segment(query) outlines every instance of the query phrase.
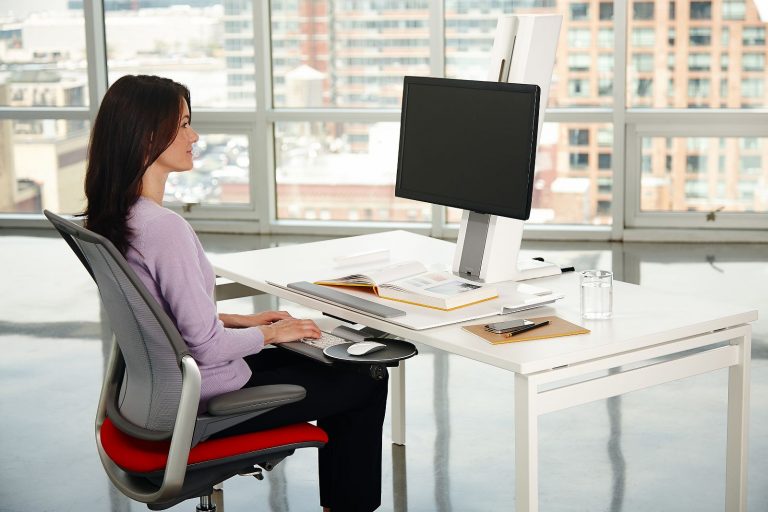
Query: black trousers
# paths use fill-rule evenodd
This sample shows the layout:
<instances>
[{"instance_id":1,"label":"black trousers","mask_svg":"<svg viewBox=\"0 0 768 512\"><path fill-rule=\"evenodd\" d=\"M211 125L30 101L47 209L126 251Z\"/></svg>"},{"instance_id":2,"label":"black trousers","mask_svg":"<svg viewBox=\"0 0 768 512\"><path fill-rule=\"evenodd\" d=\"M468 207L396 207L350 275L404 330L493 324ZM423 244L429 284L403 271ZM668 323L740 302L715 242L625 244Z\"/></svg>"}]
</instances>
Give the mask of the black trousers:
<instances>
[{"instance_id":1,"label":"black trousers","mask_svg":"<svg viewBox=\"0 0 768 512\"><path fill-rule=\"evenodd\" d=\"M298 422L317 420L317 425L326 431L330 440L319 452L319 476L321 505L335 512L365 512L377 509L381 502L382 433L388 389L388 379L374 380L366 373L343 367L328 367L288 351L274 348L245 358L253 373L245 387L273 384L295 384L303 386L307 392L305 400L283 406L228 429L220 434L244 433L272 428Z\"/></svg>"}]
</instances>

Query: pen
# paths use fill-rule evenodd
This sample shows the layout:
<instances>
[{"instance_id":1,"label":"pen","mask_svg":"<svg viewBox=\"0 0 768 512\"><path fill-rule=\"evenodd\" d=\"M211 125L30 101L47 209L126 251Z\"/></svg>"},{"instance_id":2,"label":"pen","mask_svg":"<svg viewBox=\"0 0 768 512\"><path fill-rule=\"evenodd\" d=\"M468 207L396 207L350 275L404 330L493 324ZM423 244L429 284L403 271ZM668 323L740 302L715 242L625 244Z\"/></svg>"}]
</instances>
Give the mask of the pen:
<instances>
[{"instance_id":1,"label":"pen","mask_svg":"<svg viewBox=\"0 0 768 512\"><path fill-rule=\"evenodd\" d=\"M533 329L547 325L551 322L548 321L544 321L542 322L522 327L510 333L504 334L504 338L508 338L516 335Z\"/></svg>"}]
</instances>

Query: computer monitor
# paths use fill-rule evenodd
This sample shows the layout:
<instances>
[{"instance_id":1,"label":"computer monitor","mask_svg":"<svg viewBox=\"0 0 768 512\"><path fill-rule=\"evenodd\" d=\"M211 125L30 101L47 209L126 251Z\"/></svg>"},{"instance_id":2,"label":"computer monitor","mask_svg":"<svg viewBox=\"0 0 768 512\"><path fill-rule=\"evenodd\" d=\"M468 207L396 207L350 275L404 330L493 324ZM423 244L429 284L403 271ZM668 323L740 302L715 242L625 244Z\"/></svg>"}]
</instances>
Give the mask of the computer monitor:
<instances>
[{"instance_id":1,"label":"computer monitor","mask_svg":"<svg viewBox=\"0 0 768 512\"><path fill-rule=\"evenodd\" d=\"M400 141L395 196L464 209L452 269L455 274L468 279L485 282L529 279L559 273L561 269L552 263L518 259L523 231L523 221L530 217L539 124L540 86L529 84L416 77L405 77L401 118Z\"/></svg>"},{"instance_id":2,"label":"computer monitor","mask_svg":"<svg viewBox=\"0 0 768 512\"><path fill-rule=\"evenodd\" d=\"M523 220L530 216L536 152L540 90L538 85L406 76L404 80L398 163L395 196L483 213Z\"/></svg>"}]
</instances>

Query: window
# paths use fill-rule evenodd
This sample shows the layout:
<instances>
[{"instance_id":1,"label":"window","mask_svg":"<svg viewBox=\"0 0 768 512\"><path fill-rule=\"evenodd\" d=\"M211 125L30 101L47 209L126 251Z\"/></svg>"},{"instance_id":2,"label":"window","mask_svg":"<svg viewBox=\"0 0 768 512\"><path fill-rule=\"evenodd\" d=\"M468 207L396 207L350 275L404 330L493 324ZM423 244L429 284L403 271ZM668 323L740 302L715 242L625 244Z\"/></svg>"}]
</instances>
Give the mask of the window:
<instances>
[{"instance_id":1,"label":"window","mask_svg":"<svg viewBox=\"0 0 768 512\"><path fill-rule=\"evenodd\" d=\"M653 71L654 67L654 54L634 54L632 57L633 66L637 72L649 72Z\"/></svg>"},{"instance_id":2,"label":"window","mask_svg":"<svg viewBox=\"0 0 768 512\"><path fill-rule=\"evenodd\" d=\"M568 81L569 87L569 95L579 97L584 97L589 96L589 79L572 79Z\"/></svg>"},{"instance_id":3,"label":"window","mask_svg":"<svg viewBox=\"0 0 768 512\"><path fill-rule=\"evenodd\" d=\"M592 119L610 119L615 109L644 108L643 116L616 116L626 124L615 127L621 148L634 127L649 127L670 121L718 129L721 113L705 109L768 109L768 94L765 89L765 24L745 0L677 2L631 1L623 23L615 23L613 1L495 0L491 2L443 1L439 10L426 0L350 2L270 1L263 17L257 0L142 0L138 2L106 2L106 42L93 38L107 52L108 62L86 63L85 35L94 36L94 24L84 24L80 0L60 1L61 6L44 14L37 2L23 13L18 1L0 12L0 105L13 108L0 110L0 168L14 171L0 174L0 211L39 211L40 206L73 213L82 207L83 141L97 106L90 103L88 66L95 66L112 82L124 73L155 70L191 86L194 110L204 110L194 125L202 135L196 171L169 180L168 203L199 202L187 215L201 221L231 214L242 220L270 223L270 229L280 233L282 220L432 222L432 205L392 200L397 134L403 75L441 75L454 78L486 79L498 16L510 13L567 13L549 95L549 107L580 109L567 113L568 123L545 123L540 138L532 223L610 224L611 164L614 127ZM711 197L684 202L687 156L707 157L719 176L691 174L719 193L731 211L765 211L768 197L761 188L768 176L755 174L755 157L766 160L763 138L757 136L760 148L742 151L735 145L741 138L716 138L708 150L686 151L686 137L643 137L651 141L626 168L653 180L628 185L616 194L657 193L659 211L691 211L707 205ZM627 47L625 104L616 104L614 84L614 47ZM363 207L354 200L338 209L322 184L345 189L349 197L375 197L374 204ZM27 158L32 162L46 154L57 162L58 175L25 171ZM54 134L52 146L30 159L31 142ZM444 48L430 49L431 30L444 26ZM27 36L33 18L55 41ZM687 107L703 109L700 118L679 117ZM753 138L759 128L746 122L737 128ZM266 51L267 66L254 60L260 51ZM262 35L272 34L264 49ZM441 11L445 20L431 19ZM260 182L273 174L275 182ZM69 107L61 120L60 107Z\"/></svg>"},{"instance_id":4,"label":"window","mask_svg":"<svg viewBox=\"0 0 768 512\"><path fill-rule=\"evenodd\" d=\"M688 67L689 71L709 71L711 59L710 54L704 53L693 53L689 54L688 61Z\"/></svg>"},{"instance_id":5,"label":"window","mask_svg":"<svg viewBox=\"0 0 768 512\"><path fill-rule=\"evenodd\" d=\"M569 164L572 169L586 169L589 164L589 153L569 153Z\"/></svg>"},{"instance_id":6,"label":"window","mask_svg":"<svg viewBox=\"0 0 768 512\"><path fill-rule=\"evenodd\" d=\"M745 71L756 71L760 72L764 71L765 67L765 55L762 53L744 53L742 60L742 66Z\"/></svg>"},{"instance_id":7,"label":"window","mask_svg":"<svg viewBox=\"0 0 768 512\"><path fill-rule=\"evenodd\" d=\"M636 20L652 20L654 17L654 2L644 2L646 1L639 2L637 1L633 3L633 18Z\"/></svg>"},{"instance_id":8,"label":"window","mask_svg":"<svg viewBox=\"0 0 768 512\"><path fill-rule=\"evenodd\" d=\"M598 29L598 47L603 48L612 48L614 44L614 34L612 29Z\"/></svg>"},{"instance_id":9,"label":"window","mask_svg":"<svg viewBox=\"0 0 768 512\"><path fill-rule=\"evenodd\" d=\"M688 201L694 201L698 199L704 199L708 197L708 188L707 183L699 180L686 180L685 185L685 196Z\"/></svg>"},{"instance_id":10,"label":"window","mask_svg":"<svg viewBox=\"0 0 768 512\"><path fill-rule=\"evenodd\" d=\"M117 4L114 9L107 8L105 13L106 23L105 32L110 84L123 75L145 73L148 66L161 71L163 75L181 82L190 88L195 108L255 107L255 68L253 64L253 37L252 16L250 3L239 3L228 7L226 18L223 0L213 0L202 6L193 6L186 0L168 0L148 5L139 2L136 9L123 7Z\"/></svg>"},{"instance_id":11,"label":"window","mask_svg":"<svg viewBox=\"0 0 768 512\"><path fill-rule=\"evenodd\" d=\"M570 19L573 21L581 21L589 19L589 3L574 3L570 5Z\"/></svg>"},{"instance_id":12,"label":"window","mask_svg":"<svg viewBox=\"0 0 768 512\"><path fill-rule=\"evenodd\" d=\"M599 2L599 19L602 21L608 21L613 20L614 8L613 2Z\"/></svg>"},{"instance_id":13,"label":"window","mask_svg":"<svg viewBox=\"0 0 768 512\"><path fill-rule=\"evenodd\" d=\"M744 27L742 35L742 41L744 46L765 46L765 27Z\"/></svg>"},{"instance_id":14,"label":"window","mask_svg":"<svg viewBox=\"0 0 768 512\"><path fill-rule=\"evenodd\" d=\"M581 72L588 71L592 62L590 56L587 54L571 54L568 56L569 70L575 72Z\"/></svg>"},{"instance_id":15,"label":"window","mask_svg":"<svg viewBox=\"0 0 768 512\"><path fill-rule=\"evenodd\" d=\"M200 133L200 139L196 145L197 151L192 172L172 173L167 180L164 195L164 202L182 204L186 203L199 204L248 204L251 200L250 194L249 153L249 138L245 135L218 133Z\"/></svg>"},{"instance_id":16,"label":"window","mask_svg":"<svg viewBox=\"0 0 768 512\"><path fill-rule=\"evenodd\" d=\"M599 146L613 146L613 132L614 131L602 128L597 130L597 142Z\"/></svg>"},{"instance_id":17,"label":"window","mask_svg":"<svg viewBox=\"0 0 768 512\"><path fill-rule=\"evenodd\" d=\"M599 54L597 60L597 67L598 71L605 72L609 72L613 71L614 59L613 55L603 54Z\"/></svg>"},{"instance_id":18,"label":"window","mask_svg":"<svg viewBox=\"0 0 768 512\"><path fill-rule=\"evenodd\" d=\"M754 137L745 137L740 139L739 140L739 147L741 151L748 150L759 150L761 147L761 139Z\"/></svg>"},{"instance_id":19,"label":"window","mask_svg":"<svg viewBox=\"0 0 768 512\"><path fill-rule=\"evenodd\" d=\"M702 78L691 78L688 82L688 96L693 97L708 97L710 93L710 80Z\"/></svg>"},{"instance_id":20,"label":"window","mask_svg":"<svg viewBox=\"0 0 768 512\"><path fill-rule=\"evenodd\" d=\"M652 156L647 154L641 155L641 174L651 174L653 171L652 160Z\"/></svg>"},{"instance_id":21,"label":"window","mask_svg":"<svg viewBox=\"0 0 768 512\"><path fill-rule=\"evenodd\" d=\"M613 80L609 79L598 79L598 96L611 96L613 93Z\"/></svg>"},{"instance_id":22,"label":"window","mask_svg":"<svg viewBox=\"0 0 768 512\"><path fill-rule=\"evenodd\" d=\"M695 20L708 20L712 18L712 3L708 1L692 1L690 5L690 19Z\"/></svg>"},{"instance_id":23,"label":"window","mask_svg":"<svg viewBox=\"0 0 768 512\"><path fill-rule=\"evenodd\" d=\"M568 136L569 144L573 146L585 146L589 145L589 129L568 129Z\"/></svg>"},{"instance_id":24,"label":"window","mask_svg":"<svg viewBox=\"0 0 768 512\"><path fill-rule=\"evenodd\" d=\"M635 83L635 93L637 97L648 97L652 96L652 88L653 80L649 78L650 79L638 79Z\"/></svg>"},{"instance_id":25,"label":"window","mask_svg":"<svg viewBox=\"0 0 768 512\"><path fill-rule=\"evenodd\" d=\"M392 192L397 164L397 145L399 138L399 123L393 122L363 124L359 123L281 122L275 125L277 215L279 219L308 219L324 211L328 220L347 220L353 209L360 220L377 221L428 222L431 218L431 205L394 197ZM420 212L415 218L411 214L414 209Z\"/></svg>"},{"instance_id":26,"label":"window","mask_svg":"<svg viewBox=\"0 0 768 512\"><path fill-rule=\"evenodd\" d=\"M743 0L723 0L722 7L722 16L724 20L744 20L746 12L745 1Z\"/></svg>"},{"instance_id":27,"label":"window","mask_svg":"<svg viewBox=\"0 0 768 512\"><path fill-rule=\"evenodd\" d=\"M591 45L591 34L590 30L586 29L569 29L568 34L568 43L571 48L589 48Z\"/></svg>"},{"instance_id":28,"label":"window","mask_svg":"<svg viewBox=\"0 0 768 512\"><path fill-rule=\"evenodd\" d=\"M397 108L401 101L403 75L430 75L429 52L428 10L423 2L381 3L366 9L362 4L351 3L349 8L332 8L332 4L327 2L275 3L271 11L271 42L274 103L276 107L303 108L334 107L357 108ZM446 58L457 71L463 67L458 55L466 50L456 46L458 39L455 32L446 36ZM492 45L493 35L479 40L469 39L467 51ZM344 65L338 58L352 57L369 59L367 65ZM281 45L297 39L303 41L300 49ZM486 27L475 28L469 23L464 26L473 33L482 32ZM276 81L276 77L285 77L285 82Z\"/></svg>"},{"instance_id":29,"label":"window","mask_svg":"<svg viewBox=\"0 0 768 512\"><path fill-rule=\"evenodd\" d=\"M86 205L83 190L90 125L87 121L72 121L50 118L23 120L0 120L0 143L5 144L0 156L0 165L4 172L0 174L0 212L11 213L38 213L45 208L68 214L81 213ZM28 87L37 90L39 83L31 82ZM59 82L54 82L48 85L52 88Z\"/></svg>"},{"instance_id":30,"label":"window","mask_svg":"<svg viewBox=\"0 0 768 512\"><path fill-rule=\"evenodd\" d=\"M655 30L648 28L637 28L632 30L632 44L639 47L651 47L655 46Z\"/></svg>"},{"instance_id":31,"label":"window","mask_svg":"<svg viewBox=\"0 0 768 512\"><path fill-rule=\"evenodd\" d=\"M702 155L689 155L686 159L686 170L688 173L692 173L696 174L705 172L707 168L707 157Z\"/></svg>"},{"instance_id":32,"label":"window","mask_svg":"<svg viewBox=\"0 0 768 512\"><path fill-rule=\"evenodd\" d=\"M702 137L691 137L686 139L686 147L688 151L699 151L704 152L708 149L710 144L712 141L710 139Z\"/></svg>"},{"instance_id":33,"label":"window","mask_svg":"<svg viewBox=\"0 0 768 512\"><path fill-rule=\"evenodd\" d=\"M754 155L747 155L745 156L741 156L739 160L739 170L741 175L752 176L760 176L763 174L762 159L760 156Z\"/></svg>"},{"instance_id":34,"label":"window","mask_svg":"<svg viewBox=\"0 0 768 512\"><path fill-rule=\"evenodd\" d=\"M709 46L711 43L711 29L702 27L693 27L690 29L689 40L691 46Z\"/></svg>"},{"instance_id":35,"label":"window","mask_svg":"<svg viewBox=\"0 0 768 512\"><path fill-rule=\"evenodd\" d=\"M761 78L748 78L742 80L741 85L741 96L748 98L760 98L764 96L764 80Z\"/></svg>"}]
</instances>

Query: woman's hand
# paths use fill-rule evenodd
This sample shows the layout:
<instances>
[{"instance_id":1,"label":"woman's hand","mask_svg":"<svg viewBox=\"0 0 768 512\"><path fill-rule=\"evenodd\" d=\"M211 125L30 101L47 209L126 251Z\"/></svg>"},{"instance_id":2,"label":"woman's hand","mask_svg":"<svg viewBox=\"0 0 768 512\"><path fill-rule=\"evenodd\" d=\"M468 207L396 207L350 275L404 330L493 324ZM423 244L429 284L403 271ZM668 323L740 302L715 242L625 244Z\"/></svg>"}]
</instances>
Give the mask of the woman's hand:
<instances>
[{"instance_id":1,"label":"woman's hand","mask_svg":"<svg viewBox=\"0 0 768 512\"><path fill-rule=\"evenodd\" d=\"M267 325L259 326L264 335L264 344L275 344L293 341L303 338L318 338L322 335L319 327L311 320L288 318Z\"/></svg>"},{"instance_id":2,"label":"woman's hand","mask_svg":"<svg viewBox=\"0 0 768 512\"><path fill-rule=\"evenodd\" d=\"M265 311L259 313L246 315L232 314L227 314L223 313L219 314L219 319L223 322L225 327L234 328L243 328L267 325L281 320L293 318L287 311Z\"/></svg>"},{"instance_id":3,"label":"woman's hand","mask_svg":"<svg viewBox=\"0 0 768 512\"><path fill-rule=\"evenodd\" d=\"M253 321L255 325L267 325L281 320L293 318L288 312L284 311L266 311L246 316Z\"/></svg>"}]
</instances>

